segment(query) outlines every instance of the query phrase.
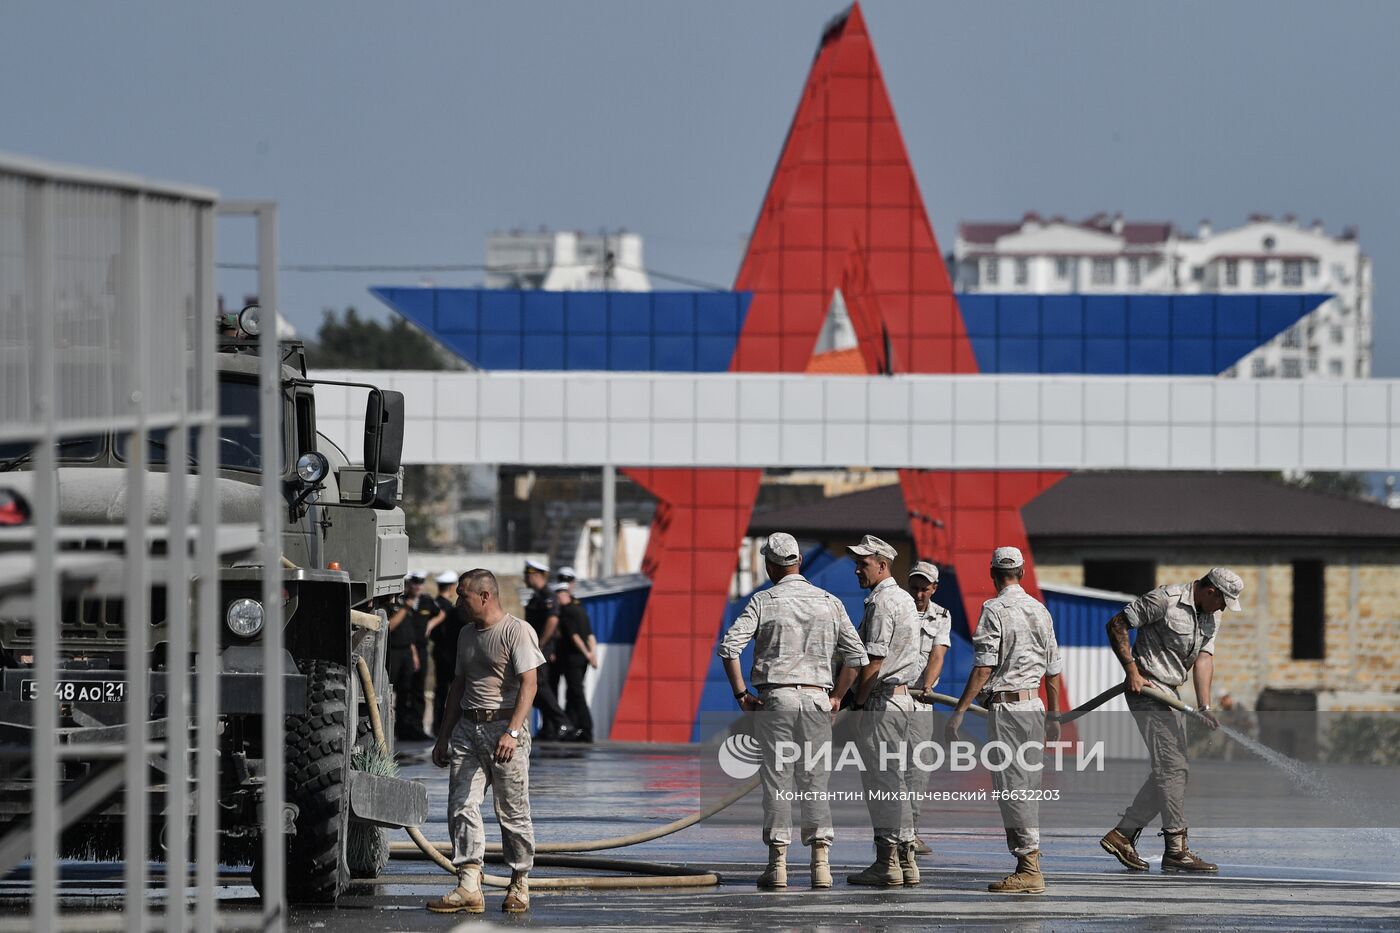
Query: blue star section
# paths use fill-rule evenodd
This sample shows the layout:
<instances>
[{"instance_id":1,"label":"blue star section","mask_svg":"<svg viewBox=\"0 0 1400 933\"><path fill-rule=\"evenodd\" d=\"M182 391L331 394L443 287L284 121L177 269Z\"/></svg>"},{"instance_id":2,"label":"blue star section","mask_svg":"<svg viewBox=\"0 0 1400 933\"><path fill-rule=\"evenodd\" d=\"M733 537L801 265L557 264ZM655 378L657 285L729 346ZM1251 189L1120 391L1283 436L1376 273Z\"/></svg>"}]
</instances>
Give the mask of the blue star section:
<instances>
[{"instance_id":1,"label":"blue star section","mask_svg":"<svg viewBox=\"0 0 1400 933\"><path fill-rule=\"evenodd\" d=\"M1219 374L1300 320L1332 296L1323 294L1249 295L1029 295L966 293L956 296L981 372L1110 375L1167 375L1200 376Z\"/></svg>"},{"instance_id":2,"label":"blue star section","mask_svg":"<svg viewBox=\"0 0 1400 933\"><path fill-rule=\"evenodd\" d=\"M682 291L678 292L569 292L423 287L374 287L370 292L477 368L489 370L727 372L750 304L750 293Z\"/></svg>"},{"instance_id":3,"label":"blue star section","mask_svg":"<svg viewBox=\"0 0 1400 933\"><path fill-rule=\"evenodd\" d=\"M486 370L728 372L752 294L745 292L555 292L425 287L375 287L370 292L473 365ZM1332 296L1325 294L1247 295L1028 295L965 293L956 296L982 373L1129 375L1217 375L1300 320Z\"/></svg>"}]
</instances>

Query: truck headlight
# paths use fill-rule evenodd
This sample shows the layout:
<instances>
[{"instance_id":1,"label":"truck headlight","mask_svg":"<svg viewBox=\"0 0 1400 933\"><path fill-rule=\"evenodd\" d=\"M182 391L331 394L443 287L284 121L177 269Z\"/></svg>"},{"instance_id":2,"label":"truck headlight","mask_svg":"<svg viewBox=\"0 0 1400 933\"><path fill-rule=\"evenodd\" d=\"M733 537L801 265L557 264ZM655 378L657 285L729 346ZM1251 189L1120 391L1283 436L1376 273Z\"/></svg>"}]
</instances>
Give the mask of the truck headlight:
<instances>
[{"instance_id":1,"label":"truck headlight","mask_svg":"<svg viewBox=\"0 0 1400 933\"><path fill-rule=\"evenodd\" d=\"M260 335L261 329L261 308L257 305L249 305L238 314L238 324L241 330L250 337L256 337Z\"/></svg>"},{"instance_id":2,"label":"truck headlight","mask_svg":"<svg viewBox=\"0 0 1400 933\"><path fill-rule=\"evenodd\" d=\"M248 598L241 598L230 603L226 612L226 623L231 633L244 638L252 638L262 630L264 623L264 610L261 602Z\"/></svg>"},{"instance_id":3,"label":"truck headlight","mask_svg":"<svg viewBox=\"0 0 1400 933\"><path fill-rule=\"evenodd\" d=\"M313 451L302 454L298 459L296 465L296 472L300 480L307 485L319 483L325 478L329 470L329 464L327 458L319 452Z\"/></svg>"}]
</instances>

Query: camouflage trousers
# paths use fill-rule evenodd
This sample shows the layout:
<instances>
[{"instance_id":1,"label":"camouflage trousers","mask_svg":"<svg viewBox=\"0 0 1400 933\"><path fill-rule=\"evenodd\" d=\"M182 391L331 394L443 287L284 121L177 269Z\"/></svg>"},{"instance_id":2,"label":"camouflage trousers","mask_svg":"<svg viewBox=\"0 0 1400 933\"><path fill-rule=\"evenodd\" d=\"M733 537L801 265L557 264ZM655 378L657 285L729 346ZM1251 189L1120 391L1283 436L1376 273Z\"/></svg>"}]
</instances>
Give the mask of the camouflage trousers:
<instances>
[{"instance_id":1,"label":"camouflage trousers","mask_svg":"<svg viewBox=\"0 0 1400 933\"><path fill-rule=\"evenodd\" d=\"M1031 798L1040 790L1042 772L1038 767L1043 761L1045 707L1040 698L991 705L989 716L988 739L1005 743L1013 752L1007 767L992 771L993 786L1002 797L998 800L1009 850L1015 855L1023 856L1040 849L1039 816L1039 801L1035 799L1007 799L1008 793L1012 796L1025 791Z\"/></svg>"},{"instance_id":2,"label":"camouflage trousers","mask_svg":"<svg viewBox=\"0 0 1400 933\"><path fill-rule=\"evenodd\" d=\"M798 687L782 686L763 689L761 695L763 707L756 715L755 732L762 751L761 774L764 816L763 842L768 845L787 845L791 843L792 801L788 795L796 792L799 796L802 844L809 846L816 842L831 844L834 833L829 801L824 796L828 787L829 772L826 765L816 764L809 769L805 764L808 747L815 754L831 743L831 718L828 694L824 691ZM780 741L794 743L803 750L799 760L778 762L777 745Z\"/></svg>"},{"instance_id":3,"label":"camouflage trousers","mask_svg":"<svg viewBox=\"0 0 1400 933\"><path fill-rule=\"evenodd\" d=\"M484 858L485 836L481 807L487 786L491 786L496 817L501 830L503 851L506 863L515 871L527 871L532 867L535 850L528 789L530 734L523 730L512 758L506 762L496 762L495 755L496 745L510 724L505 720L477 723L462 718L453 731L449 746L449 826L453 850L452 862L460 870L469 866L480 867Z\"/></svg>"},{"instance_id":4,"label":"camouflage trousers","mask_svg":"<svg viewBox=\"0 0 1400 933\"><path fill-rule=\"evenodd\" d=\"M906 764L913 753L909 738L910 721L917 703L907 694L895 694L877 689L865 703L865 711L859 714L859 750L865 769L861 775L875 841L891 845L914 840L914 827ZM896 757L882 761L882 751Z\"/></svg>"}]
</instances>

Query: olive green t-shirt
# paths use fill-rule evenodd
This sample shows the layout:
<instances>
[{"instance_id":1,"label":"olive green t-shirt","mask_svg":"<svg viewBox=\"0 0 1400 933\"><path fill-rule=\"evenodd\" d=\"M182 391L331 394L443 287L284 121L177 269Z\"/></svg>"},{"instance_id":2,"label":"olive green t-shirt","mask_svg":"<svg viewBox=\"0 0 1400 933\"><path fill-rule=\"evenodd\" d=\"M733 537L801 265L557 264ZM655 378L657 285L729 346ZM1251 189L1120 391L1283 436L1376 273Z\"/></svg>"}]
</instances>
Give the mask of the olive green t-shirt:
<instances>
[{"instance_id":1,"label":"olive green t-shirt","mask_svg":"<svg viewBox=\"0 0 1400 933\"><path fill-rule=\"evenodd\" d=\"M496 624L484 627L472 622L463 627L458 637L455 675L466 680L461 704L464 710L513 708L518 697L521 675L545 663L535 632L529 625L515 616L507 614Z\"/></svg>"}]
</instances>

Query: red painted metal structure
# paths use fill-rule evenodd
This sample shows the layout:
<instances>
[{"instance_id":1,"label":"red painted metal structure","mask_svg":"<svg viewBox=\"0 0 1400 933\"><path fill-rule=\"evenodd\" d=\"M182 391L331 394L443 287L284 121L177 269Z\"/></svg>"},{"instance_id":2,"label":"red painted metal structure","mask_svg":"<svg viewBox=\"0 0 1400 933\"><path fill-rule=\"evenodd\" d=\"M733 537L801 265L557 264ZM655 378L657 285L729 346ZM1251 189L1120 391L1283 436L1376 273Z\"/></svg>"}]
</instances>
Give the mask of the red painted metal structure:
<instances>
[{"instance_id":1,"label":"red painted metal structure","mask_svg":"<svg viewBox=\"0 0 1400 933\"><path fill-rule=\"evenodd\" d=\"M861 365L870 373L976 373L976 360L899 131L859 4L826 27L734 288L754 295L731 367L734 372L806 372L835 290L840 287L859 342ZM737 556L761 479L761 470L680 469L626 471L659 500L644 568L653 583L611 734L616 741L688 742ZM986 569L996 546L1015 545L1028 555L1026 589L1039 596L1019 508L1065 474L1029 471L901 471L900 476L919 556L956 568L968 617L974 621L991 590Z\"/></svg>"}]
</instances>

